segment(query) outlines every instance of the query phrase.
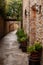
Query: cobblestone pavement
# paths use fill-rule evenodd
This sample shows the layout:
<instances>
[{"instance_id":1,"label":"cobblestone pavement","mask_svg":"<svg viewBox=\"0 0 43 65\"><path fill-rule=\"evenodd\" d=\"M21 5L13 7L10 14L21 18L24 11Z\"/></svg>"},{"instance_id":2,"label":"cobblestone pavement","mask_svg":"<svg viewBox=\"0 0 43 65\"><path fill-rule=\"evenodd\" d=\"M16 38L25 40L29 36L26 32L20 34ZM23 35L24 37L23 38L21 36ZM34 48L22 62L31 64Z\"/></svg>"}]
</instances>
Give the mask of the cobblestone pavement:
<instances>
[{"instance_id":1,"label":"cobblestone pavement","mask_svg":"<svg viewBox=\"0 0 43 65\"><path fill-rule=\"evenodd\" d=\"M22 52L20 48L19 50L19 45L17 41L16 31L12 32L11 32L4 37L0 42L0 65L28 65L28 54Z\"/></svg>"}]
</instances>

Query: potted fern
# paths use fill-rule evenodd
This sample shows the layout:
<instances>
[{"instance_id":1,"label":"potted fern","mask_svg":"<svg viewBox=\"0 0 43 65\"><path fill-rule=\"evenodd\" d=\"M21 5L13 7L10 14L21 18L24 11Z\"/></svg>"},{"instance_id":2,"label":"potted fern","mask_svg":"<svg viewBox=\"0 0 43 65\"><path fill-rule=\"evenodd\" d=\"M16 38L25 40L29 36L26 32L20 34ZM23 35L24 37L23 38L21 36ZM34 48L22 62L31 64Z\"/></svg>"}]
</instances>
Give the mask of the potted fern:
<instances>
[{"instance_id":1,"label":"potted fern","mask_svg":"<svg viewBox=\"0 0 43 65\"><path fill-rule=\"evenodd\" d=\"M32 46L28 46L27 49L28 52L30 52L29 61L29 65L38 65L36 64L40 65L41 56L42 52L42 46L40 42L35 42Z\"/></svg>"}]
</instances>

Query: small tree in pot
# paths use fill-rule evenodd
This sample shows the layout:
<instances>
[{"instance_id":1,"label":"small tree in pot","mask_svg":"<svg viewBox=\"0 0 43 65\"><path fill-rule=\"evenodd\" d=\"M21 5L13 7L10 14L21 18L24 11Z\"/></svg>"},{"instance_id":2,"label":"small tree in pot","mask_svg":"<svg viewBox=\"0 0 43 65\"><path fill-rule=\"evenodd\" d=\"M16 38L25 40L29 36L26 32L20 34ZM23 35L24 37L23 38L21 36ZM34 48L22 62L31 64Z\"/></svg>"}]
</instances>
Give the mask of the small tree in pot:
<instances>
[{"instance_id":1,"label":"small tree in pot","mask_svg":"<svg viewBox=\"0 0 43 65\"><path fill-rule=\"evenodd\" d=\"M29 65L38 65L36 64L40 65L41 56L42 52L42 46L40 42L35 42L33 45L28 47L27 50L29 53L30 51L29 63Z\"/></svg>"}]
</instances>

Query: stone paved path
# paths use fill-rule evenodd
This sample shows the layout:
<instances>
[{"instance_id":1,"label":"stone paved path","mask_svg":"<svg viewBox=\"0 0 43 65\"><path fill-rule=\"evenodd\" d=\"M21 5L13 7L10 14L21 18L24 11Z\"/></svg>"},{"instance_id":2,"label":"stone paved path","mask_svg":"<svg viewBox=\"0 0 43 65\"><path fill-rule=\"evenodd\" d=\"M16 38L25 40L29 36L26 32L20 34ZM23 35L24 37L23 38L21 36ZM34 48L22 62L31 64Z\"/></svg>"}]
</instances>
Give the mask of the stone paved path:
<instances>
[{"instance_id":1,"label":"stone paved path","mask_svg":"<svg viewBox=\"0 0 43 65\"><path fill-rule=\"evenodd\" d=\"M4 37L0 42L0 65L28 65L28 54L22 52L20 48L19 50L19 45L17 41L16 31L12 32L11 32Z\"/></svg>"}]
</instances>

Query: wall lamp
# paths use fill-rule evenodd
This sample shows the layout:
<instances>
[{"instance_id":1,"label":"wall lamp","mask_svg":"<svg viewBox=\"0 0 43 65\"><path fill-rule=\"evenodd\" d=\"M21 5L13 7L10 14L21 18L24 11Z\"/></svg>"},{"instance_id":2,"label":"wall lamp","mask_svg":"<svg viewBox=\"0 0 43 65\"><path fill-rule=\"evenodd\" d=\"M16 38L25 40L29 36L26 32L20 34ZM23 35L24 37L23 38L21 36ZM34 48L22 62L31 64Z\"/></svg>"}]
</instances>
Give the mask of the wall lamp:
<instances>
[{"instance_id":1,"label":"wall lamp","mask_svg":"<svg viewBox=\"0 0 43 65\"><path fill-rule=\"evenodd\" d=\"M25 16L27 16L27 10L25 8Z\"/></svg>"},{"instance_id":2,"label":"wall lamp","mask_svg":"<svg viewBox=\"0 0 43 65\"><path fill-rule=\"evenodd\" d=\"M36 11L39 15L41 12L41 5L37 5L36 3L31 7L33 11Z\"/></svg>"}]
</instances>

